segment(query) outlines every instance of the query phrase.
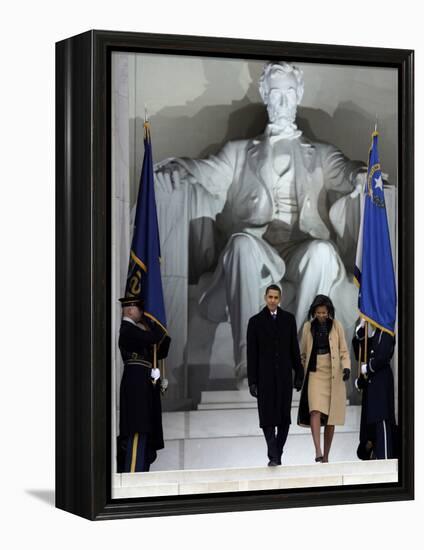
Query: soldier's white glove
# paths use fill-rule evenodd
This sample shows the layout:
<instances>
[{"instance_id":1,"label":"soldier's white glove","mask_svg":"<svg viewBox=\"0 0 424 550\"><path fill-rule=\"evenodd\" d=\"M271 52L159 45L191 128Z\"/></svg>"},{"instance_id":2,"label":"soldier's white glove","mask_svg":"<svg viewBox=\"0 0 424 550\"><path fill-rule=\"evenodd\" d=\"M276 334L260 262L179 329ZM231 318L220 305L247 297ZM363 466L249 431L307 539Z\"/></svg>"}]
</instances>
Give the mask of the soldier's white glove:
<instances>
[{"instance_id":1,"label":"soldier's white glove","mask_svg":"<svg viewBox=\"0 0 424 550\"><path fill-rule=\"evenodd\" d=\"M151 373L151 378L155 381L157 381L160 377L160 370L157 368L152 368Z\"/></svg>"},{"instance_id":2,"label":"soldier's white glove","mask_svg":"<svg viewBox=\"0 0 424 550\"><path fill-rule=\"evenodd\" d=\"M163 395L165 393L168 387L168 380L167 378L163 378L161 381L161 388L160 388Z\"/></svg>"}]
</instances>

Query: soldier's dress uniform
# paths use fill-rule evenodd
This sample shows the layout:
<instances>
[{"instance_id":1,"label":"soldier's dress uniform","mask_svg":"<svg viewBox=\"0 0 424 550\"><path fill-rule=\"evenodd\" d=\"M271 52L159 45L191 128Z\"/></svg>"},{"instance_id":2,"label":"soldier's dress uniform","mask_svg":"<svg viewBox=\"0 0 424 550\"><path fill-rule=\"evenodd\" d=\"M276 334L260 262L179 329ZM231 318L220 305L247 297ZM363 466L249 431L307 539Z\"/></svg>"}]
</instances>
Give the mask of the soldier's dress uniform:
<instances>
[{"instance_id":1,"label":"soldier's dress uniform","mask_svg":"<svg viewBox=\"0 0 424 550\"><path fill-rule=\"evenodd\" d=\"M124 364L124 370L120 387L120 416L117 452L117 471L122 472L149 471L150 465L156 458L158 450L164 447L162 424L161 403L161 379L154 381L152 377L153 355L154 344L157 344L157 359L166 358L170 342L169 336L164 336L163 331L159 326L144 319L147 326L145 331L130 318L124 317L121 324L119 338L119 346Z\"/></svg>"},{"instance_id":2,"label":"soldier's dress uniform","mask_svg":"<svg viewBox=\"0 0 424 550\"><path fill-rule=\"evenodd\" d=\"M383 330L377 329L372 337L368 337L367 354L368 361L366 377L361 374L357 381L358 388L362 390L362 402L360 432L360 443L358 449L358 457L362 459L374 458L381 459L394 458L395 454L394 434L396 429L394 402L394 381L390 361L394 352L395 338ZM359 358L359 349L361 345L361 364L365 360L365 331L362 327L356 333L352 341L354 351L357 359Z\"/></svg>"}]
</instances>

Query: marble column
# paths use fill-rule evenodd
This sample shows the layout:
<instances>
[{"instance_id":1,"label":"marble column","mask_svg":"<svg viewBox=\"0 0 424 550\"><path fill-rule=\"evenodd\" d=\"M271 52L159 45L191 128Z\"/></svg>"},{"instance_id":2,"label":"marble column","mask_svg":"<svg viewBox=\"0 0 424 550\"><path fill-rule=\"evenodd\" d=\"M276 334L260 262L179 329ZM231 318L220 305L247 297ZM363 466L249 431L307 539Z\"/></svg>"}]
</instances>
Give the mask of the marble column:
<instances>
[{"instance_id":1,"label":"marble column","mask_svg":"<svg viewBox=\"0 0 424 550\"><path fill-rule=\"evenodd\" d=\"M116 448L115 450L116 438L119 422L119 386L123 368L118 345L118 339L121 314L121 307L118 300L123 295L127 273L130 244L130 197L129 174L129 105L128 72L129 58L128 54L114 53L112 57L112 115L111 119L112 133L112 208L111 255L112 259L111 266L112 273L111 304L112 317L111 326L112 387L114 391L112 397L112 464L115 464Z\"/></svg>"}]
</instances>

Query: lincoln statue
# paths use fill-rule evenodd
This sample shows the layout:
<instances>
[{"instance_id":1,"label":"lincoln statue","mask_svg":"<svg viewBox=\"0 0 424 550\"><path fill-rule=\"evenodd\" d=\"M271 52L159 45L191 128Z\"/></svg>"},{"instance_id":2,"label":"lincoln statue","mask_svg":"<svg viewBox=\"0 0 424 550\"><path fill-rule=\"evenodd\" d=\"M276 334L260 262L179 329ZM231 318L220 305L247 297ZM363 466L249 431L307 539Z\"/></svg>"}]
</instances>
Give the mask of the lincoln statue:
<instances>
[{"instance_id":1,"label":"lincoln statue","mask_svg":"<svg viewBox=\"0 0 424 550\"><path fill-rule=\"evenodd\" d=\"M191 185L190 220L213 220L214 230L207 224L195 224L197 253L190 257L191 269L198 272L212 270L213 274L199 301L200 311L205 318L215 322L230 321L232 330L235 371L239 387L244 387L246 376L246 333L248 320L262 308L265 287L276 283L282 288L282 307L295 314L298 330L302 325L315 295L322 294L330 297L335 306L338 318L348 331L356 319L357 292L351 278L352 265L347 265L340 248L347 222L340 202L347 197L355 197L364 183L366 168L362 162L349 160L335 145L308 140L296 124L296 113L304 92L303 72L286 62L272 62L265 65L259 81L259 91L267 110L269 120L262 134L254 138L227 142L218 153L206 159L172 158L155 165L156 188L162 193L171 193L182 185Z\"/></svg>"}]
</instances>

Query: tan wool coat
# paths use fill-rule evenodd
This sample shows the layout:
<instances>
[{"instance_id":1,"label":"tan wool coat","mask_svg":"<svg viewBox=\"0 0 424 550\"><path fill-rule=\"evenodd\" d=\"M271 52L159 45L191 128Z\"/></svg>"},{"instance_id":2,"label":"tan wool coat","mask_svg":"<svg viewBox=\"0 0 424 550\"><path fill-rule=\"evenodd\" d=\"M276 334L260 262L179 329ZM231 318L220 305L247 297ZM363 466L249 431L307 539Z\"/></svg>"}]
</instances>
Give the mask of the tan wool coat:
<instances>
[{"instance_id":1,"label":"tan wool coat","mask_svg":"<svg viewBox=\"0 0 424 550\"><path fill-rule=\"evenodd\" d=\"M345 421L346 397L346 387L343 378L343 370L346 368L351 369L350 357L343 328L339 321L334 320L332 328L329 334L330 353L331 361L331 389L330 408L328 418L326 423L329 425L343 425ZM305 379L313 344L313 339L311 331L311 324L309 321L304 324L302 335L300 348L302 364L305 371Z\"/></svg>"}]
</instances>

